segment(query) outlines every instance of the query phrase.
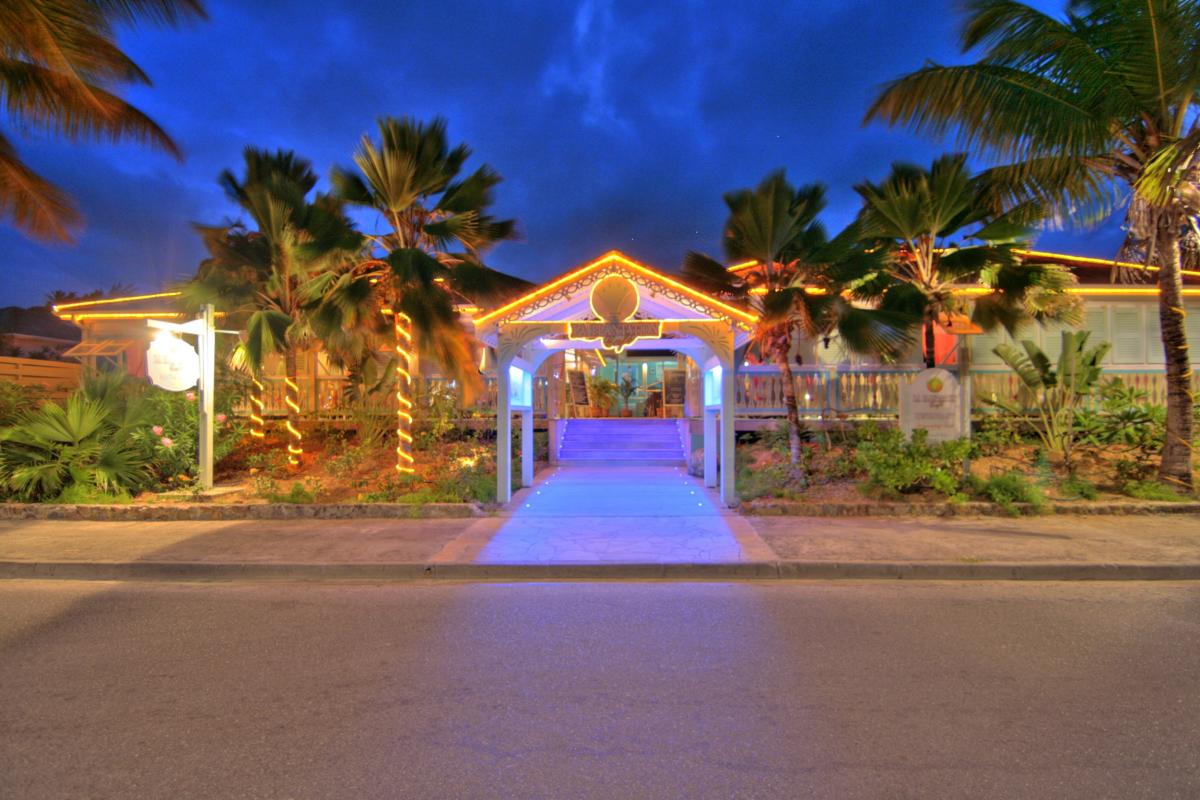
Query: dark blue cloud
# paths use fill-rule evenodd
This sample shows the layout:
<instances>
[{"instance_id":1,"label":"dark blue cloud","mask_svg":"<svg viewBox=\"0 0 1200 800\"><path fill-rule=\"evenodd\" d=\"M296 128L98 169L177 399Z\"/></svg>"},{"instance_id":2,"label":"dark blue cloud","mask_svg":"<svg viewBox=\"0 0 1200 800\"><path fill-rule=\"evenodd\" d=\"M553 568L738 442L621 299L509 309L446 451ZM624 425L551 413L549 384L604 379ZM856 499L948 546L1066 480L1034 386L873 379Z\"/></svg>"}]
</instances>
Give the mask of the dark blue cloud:
<instances>
[{"instance_id":1,"label":"dark blue cloud","mask_svg":"<svg viewBox=\"0 0 1200 800\"><path fill-rule=\"evenodd\" d=\"M725 191L754 183L770 170L785 166L793 182L821 181L831 188L827 224L838 229L856 210L855 181L882 176L893 159L929 160L940 146L878 125L861 127L862 113L879 84L930 59L956 59L952 0L756 2L549 0L521 3L365 0L350 3L211 0L209 22L178 30L137 29L123 36L128 50L156 82L130 97L170 131L188 154L185 163L134 147L79 146L43 141L20 143L30 162L76 194L89 220L77 247L44 247L0 228L0 305L37 302L52 288L85 290L121 281L153 289L188 275L203 254L190 223L220 221L234 212L214 182L221 169L238 166L244 145L293 148L326 174L332 164L348 164L355 144L379 115L447 116L452 137L472 145L475 163L489 162L507 178L498 193L498 212L519 219L524 241L501 245L492 256L493 265L538 281L614 247L670 269L689 247L717 253ZM1113 227L1087 236L1056 234L1043 241L1089 254L1110 255L1120 235Z\"/></svg>"}]
</instances>

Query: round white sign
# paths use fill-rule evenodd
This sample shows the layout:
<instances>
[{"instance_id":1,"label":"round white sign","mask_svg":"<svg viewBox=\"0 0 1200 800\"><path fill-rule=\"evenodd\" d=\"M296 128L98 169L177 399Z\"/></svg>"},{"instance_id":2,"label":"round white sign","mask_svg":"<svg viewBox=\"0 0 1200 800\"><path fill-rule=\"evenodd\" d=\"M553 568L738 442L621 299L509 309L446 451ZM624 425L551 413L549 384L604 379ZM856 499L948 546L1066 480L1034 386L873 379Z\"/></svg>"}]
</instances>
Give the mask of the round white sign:
<instances>
[{"instance_id":1,"label":"round white sign","mask_svg":"<svg viewBox=\"0 0 1200 800\"><path fill-rule=\"evenodd\" d=\"M200 362L198 352L191 346L175 336L167 336L154 339L147 353L147 370L152 383L168 391L183 391L196 385L200 375Z\"/></svg>"}]
</instances>

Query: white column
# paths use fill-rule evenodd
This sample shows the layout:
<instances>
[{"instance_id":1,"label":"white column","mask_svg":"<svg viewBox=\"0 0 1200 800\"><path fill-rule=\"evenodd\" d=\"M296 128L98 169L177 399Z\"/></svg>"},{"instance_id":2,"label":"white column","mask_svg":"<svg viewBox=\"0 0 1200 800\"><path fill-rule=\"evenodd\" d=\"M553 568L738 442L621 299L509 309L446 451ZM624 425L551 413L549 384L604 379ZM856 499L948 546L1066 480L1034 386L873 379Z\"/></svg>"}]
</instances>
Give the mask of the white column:
<instances>
[{"instance_id":1,"label":"white column","mask_svg":"<svg viewBox=\"0 0 1200 800\"><path fill-rule=\"evenodd\" d=\"M717 465L717 410L702 410L703 420L704 483L705 487L716 487L718 482Z\"/></svg>"},{"instance_id":2,"label":"white column","mask_svg":"<svg viewBox=\"0 0 1200 800\"><path fill-rule=\"evenodd\" d=\"M736 488L735 425L735 407L736 403L734 366L732 356L722 370L721 389L721 409L720 428L721 436L720 459L720 490L723 503L727 506L734 506L737 502Z\"/></svg>"},{"instance_id":3,"label":"white column","mask_svg":"<svg viewBox=\"0 0 1200 800\"><path fill-rule=\"evenodd\" d=\"M208 490L213 487L213 447L214 425L215 365L215 313L213 304L204 304L202 316L203 323L198 338L198 353L200 362L199 393L199 440L198 444L199 478L199 489Z\"/></svg>"},{"instance_id":4,"label":"white column","mask_svg":"<svg viewBox=\"0 0 1200 800\"><path fill-rule=\"evenodd\" d=\"M510 383L507 362L497 362L497 415L496 420L497 502L503 504L511 500L512 489L511 468L512 444L512 414L510 404Z\"/></svg>"},{"instance_id":5,"label":"white column","mask_svg":"<svg viewBox=\"0 0 1200 800\"><path fill-rule=\"evenodd\" d=\"M521 484L525 487L533 486L535 457L534 434L534 415L532 410L521 411Z\"/></svg>"}]
</instances>

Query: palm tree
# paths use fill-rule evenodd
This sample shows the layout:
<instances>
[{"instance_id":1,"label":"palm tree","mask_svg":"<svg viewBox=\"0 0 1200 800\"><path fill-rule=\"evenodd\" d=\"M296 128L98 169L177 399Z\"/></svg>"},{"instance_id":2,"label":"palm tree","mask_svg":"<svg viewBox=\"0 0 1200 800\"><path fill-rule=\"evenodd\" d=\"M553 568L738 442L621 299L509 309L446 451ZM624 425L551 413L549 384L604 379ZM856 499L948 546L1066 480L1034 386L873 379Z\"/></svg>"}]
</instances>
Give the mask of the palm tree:
<instances>
[{"instance_id":1,"label":"palm tree","mask_svg":"<svg viewBox=\"0 0 1200 800\"><path fill-rule=\"evenodd\" d=\"M764 356L777 364L782 378L792 464L799 462L802 433L790 355L795 335L818 338L836 330L853 351L892 354L909 341L905 331L912 321L902 314L855 307L843 297L846 287L837 277L840 273L857 274L876 258L857 244L857 231L851 228L830 241L818 217L825 204L825 188L818 184L792 187L782 170L769 174L756 188L733 191L723 196L729 210L722 241L727 261L754 262L752 267L733 271L717 260L692 251L685 256L682 273L696 286L757 310L760 318L754 341Z\"/></svg>"},{"instance_id":2,"label":"palm tree","mask_svg":"<svg viewBox=\"0 0 1200 800\"><path fill-rule=\"evenodd\" d=\"M1015 0L970 0L962 35L963 51L982 48L982 57L974 63L952 66L930 64L887 85L866 115L940 136L954 130L963 146L1005 164L992 170L1006 182L1012 195L1034 197L1059 215L1091 222L1112 208L1120 187L1131 189L1125 215L1131 243L1144 253L1146 267L1157 271L1160 301L1159 318L1166 363L1167 426L1159 477L1192 488L1193 393L1182 298L1181 244L1194 251L1200 241L1193 216L1200 211L1196 154L1200 141L1200 117L1194 111L1200 79L1200 5L1189 0L1073 0L1065 17L1057 18Z\"/></svg>"},{"instance_id":3,"label":"palm tree","mask_svg":"<svg viewBox=\"0 0 1200 800\"><path fill-rule=\"evenodd\" d=\"M525 288L528 284L485 267L480 258L494 244L514 237L514 222L496 219L487 212L501 177L485 165L463 178L458 177L471 151L465 145L449 148L445 120L437 119L427 125L411 119L381 118L378 141L365 134L353 158L358 172L335 169L332 176L338 195L347 202L379 212L386 229L371 238L371 255L326 288L327 308L347 310L357 308L371 285L393 317L396 354L398 417L397 470L412 472L412 383L416 353L426 353L469 393L481 384L472 351L472 342L455 308L465 300L478 303L489 302Z\"/></svg>"},{"instance_id":4,"label":"palm tree","mask_svg":"<svg viewBox=\"0 0 1200 800\"><path fill-rule=\"evenodd\" d=\"M257 387L268 356L275 354L284 358L289 464L298 466L302 454L297 354L314 340L310 316L321 300L312 288L320 276L331 272L355 257L363 240L343 213L341 202L327 194L308 199L318 180L309 163L290 152L245 148L245 175L241 179L225 170L219 182L250 218L252 229L239 222L231 226L199 228L210 256L202 263L195 278L184 287L185 304L194 306L211 301L241 321L247 334L236 355L251 372ZM255 401L255 424L261 424L261 397Z\"/></svg>"},{"instance_id":5,"label":"palm tree","mask_svg":"<svg viewBox=\"0 0 1200 800\"><path fill-rule=\"evenodd\" d=\"M150 83L146 74L116 45L116 25L145 22L173 24L185 18L205 16L201 0L8 0L0 5L0 93L11 122L19 129L42 130L74 140L142 141L179 157L178 147L155 122L114 93L121 85ZM24 164L10 139L0 133L0 212L28 235L43 240L71 241L70 229L80 222L81 216L68 194Z\"/></svg>"},{"instance_id":6,"label":"palm tree","mask_svg":"<svg viewBox=\"0 0 1200 800\"><path fill-rule=\"evenodd\" d=\"M925 365L930 368L936 366L935 331L937 324L966 311L969 304L957 291L966 286L983 286L990 291L974 299L973 319L989 330L1002 325L1010 331L1029 318L1077 323L1081 320L1079 304L1062 290L1073 280L1069 272L1057 266L1024 264L1014 249L1022 246L1029 232L1021 221L1036 213L1029 203L1004 213L993 212L995 188L988 173L972 176L961 153L937 158L928 169L898 161L882 183L863 182L855 187L863 201L857 227L864 244L883 255L880 269L862 276L854 286L855 298L877 303L879 308L908 312L922 321Z\"/></svg>"}]
</instances>

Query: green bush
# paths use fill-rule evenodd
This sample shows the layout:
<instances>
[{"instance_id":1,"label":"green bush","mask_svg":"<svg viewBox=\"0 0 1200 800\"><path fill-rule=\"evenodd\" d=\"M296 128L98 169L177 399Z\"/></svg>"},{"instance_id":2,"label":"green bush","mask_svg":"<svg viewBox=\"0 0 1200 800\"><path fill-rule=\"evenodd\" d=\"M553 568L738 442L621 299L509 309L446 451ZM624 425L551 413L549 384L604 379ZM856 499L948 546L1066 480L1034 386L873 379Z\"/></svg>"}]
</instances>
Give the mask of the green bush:
<instances>
[{"instance_id":1,"label":"green bush","mask_svg":"<svg viewBox=\"0 0 1200 800\"><path fill-rule=\"evenodd\" d=\"M45 399L45 390L39 386L27 386L7 381L0 381L0 428L12 425L22 416L35 411Z\"/></svg>"},{"instance_id":2,"label":"green bush","mask_svg":"<svg viewBox=\"0 0 1200 800\"><path fill-rule=\"evenodd\" d=\"M23 414L14 425L0 431L0 482L6 493L28 502L57 498L75 484L102 493L118 494L142 487L148 482L150 453L134 438L141 421L132 407L121 405L110 397L91 399L82 389L70 398L65 407L46 402L39 410Z\"/></svg>"},{"instance_id":3,"label":"green bush","mask_svg":"<svg viewBox=\"0 0 1200 800\"><path fill-rule=\"evenodd\" d=\"M1088 500L1095 500L1098 496L1098 491L1096 486L1092 483L1086 480L1076 477L1069 477L1060 484L1060 488L1067 497Z\"/></svg>"},{"instance_id":4,"label":"green bush","mask_svg":"<svg viewBox=\"0 0 1200 800\"><path fill-rule=\"evenodd\" d=\"M132 502L131 496L126 491L120 491L113 493L98 490L85 484L70 484L52 502L63 504L126 504Z\"/></svg>"},{"instance_id":5,"label":"green bush","mask_svg":"<svg viewBox=\"0 0 1200 800\"><path fill-rule=\"evenodd\" d=\"M744 465L738 470L737 481L737 494L744 500L766 497L778 498L791 496L791 472L789 464L785 462L754 466Z\"/></svg>"},{"instance_id":6,"label":"green bush","mask_svg":"<svg viewBox=\"0 0 1200 800\"><path fill-rule=\"evenodd\" d=\"M192 392L169 392L152 386L145 388L141 399L144 417L149 424L138 429L133 436L152 454L149 466L156 483L164 488L189 483L196 477L198 466L199 406L197 395ZM227 393L218 391L214 400L214 438L213 453L214 463L218 463L233 451L243 439L245 432L243 424L231 416L232 397Z\"/></svg>"},{"instance_id":7,"label":"green bush","mask_svg":"<svg viewBox=\"0 0 1200 800\"><path fill-rule=\"evenodd\" d=\"M1015 504L1019 503L1028 504L1037 512L1042 513L1047 507L1044 493L1036 484L1018 470L1012 470L1007 472L996 474L983 481L977 488L978 493L995 503L1012 516L1017 516L1021 513Z\"/></svg>"},{"instance_id":8,"label":"green bush","mask_svg":"<svg viewBox=\"0 0 1200 800\"><path fill-rule=\"evenodd\" d=\"M272 503L309 504L317 502L322 486L319 479L308 479L293 482L287 492L280 493L274 480L265 478L255 482L256 492L262 497Z\"/></svg>"},{"instance_id":9,"label":"green bush","mask_svg":"<svg viewBox=\"0 0 1200 800\"><path fill-rule=\"evenodd\" d=\"M1122 488L1124 494L1133 498L1150 501L1179 502L1187 502L1190 498L1181 495L1172 487L1162 482L1151 480L1133 480L1125 483Z\"/></svg>"},{"instance_id":10,"label":"green bush","mask_svg":"<svg viewBox=\"0 0 1200 800\"><path fill-rule=\"evenodd\" d=\"M931 489L948 497L959 491L965 477L966 461L972 450L971 442L965 438L931 445L924 430L914 431L911 440L906 440L902 431L865 425L860 427L858 447L854 457L856 465L866 473L868 486L892 497Z\"/></svg>"}]
</instances>

